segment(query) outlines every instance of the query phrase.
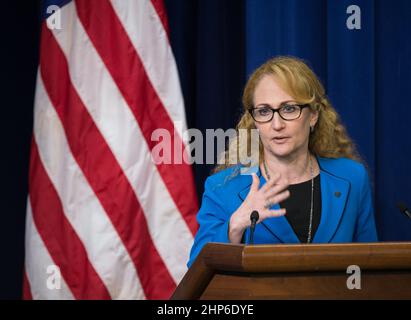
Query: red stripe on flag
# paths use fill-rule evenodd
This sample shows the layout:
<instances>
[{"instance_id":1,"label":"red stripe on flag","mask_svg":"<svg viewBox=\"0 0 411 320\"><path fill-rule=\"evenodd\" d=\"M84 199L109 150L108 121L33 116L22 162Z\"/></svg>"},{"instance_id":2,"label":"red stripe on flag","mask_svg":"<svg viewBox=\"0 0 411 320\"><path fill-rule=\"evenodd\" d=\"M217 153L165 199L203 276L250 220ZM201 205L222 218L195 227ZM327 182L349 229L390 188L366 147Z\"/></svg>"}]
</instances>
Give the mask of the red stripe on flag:
<instances>
[{"instance_id":1,"label":"red stripe on flag","mask_svg":"<svg viewBox=\"0 0 411 320\"><path fill-rule=\"evenodd\" d=\"M28 280L27 274L25 269L24 267L23 282L23 300L33 300L32 294L31 293L30 284Z\"/></svg>"},{"instance_id":2,"label":"red stripe on flag","mask_svg":"<svg viewBox=\"0 0 411 320\"><path fill-rule=\"evenodd\" d=\"M30 164L30 173L29 177L30 181L29 194L32 210L34 223L50 255L55 263L59 267L62 276L71 290L76 299L110 299L110 296L105 286L88 259L87 253L82 242L65 216L60 199L54 186L50 180L39 156L37 144L33 138L32 144Z\"/></svg>"},{"instance_id":3,"label":"red stripe on flag","mask_svg":"<svg viewBox=\"0 0 411 320\"><path fill-rule=\"evenodd\" d=\"M98 52L130 108L142 131L151 151L157 143L151 140L151 135L154 130L162 128L167 130L171 136L171 146L178 145L184 150L184 145L178 134L174 134L174 125L148 77L141 60L115 12L110 2L101 0L97 9L92 2L85 0L76 0L78 15L88 35ZM198 208L191 165L185 164L173 164L160 164L156 166L171 196L193 235L196 233L198 226L196 220L196 215ZM171 147L172 155L174 160L174 148Z\"/></svg>"},{"instance_id":4,"label":"red stripe on flag","mask_svg":"<svg viewBox=\"0 0 411 320\"><path fill-rule=\"evenodd\" d=\"M143 211L136 197L130 184L110 149L74 88L69 77L68 63L64 54L47 26L43 23L41 44L40 67L45 87L63 125L70 149L73 155L113 224L130 255L134 263L143 287L147 299L161 299L168 298L174 290L176 285L153 243Z\"/></svg>"},{"instance_id":5,"label":"red stripe on flag","mask_svg":"<svg viewBox=\"0 0 411 320\"><path fill-rule=\"evenodd\" d=\"M151 2L157 13L160 19L164 29L169 39L170 34L169 29L168 19L167 14L163 0L151 0Z\"/></svg>"}]
</instances>

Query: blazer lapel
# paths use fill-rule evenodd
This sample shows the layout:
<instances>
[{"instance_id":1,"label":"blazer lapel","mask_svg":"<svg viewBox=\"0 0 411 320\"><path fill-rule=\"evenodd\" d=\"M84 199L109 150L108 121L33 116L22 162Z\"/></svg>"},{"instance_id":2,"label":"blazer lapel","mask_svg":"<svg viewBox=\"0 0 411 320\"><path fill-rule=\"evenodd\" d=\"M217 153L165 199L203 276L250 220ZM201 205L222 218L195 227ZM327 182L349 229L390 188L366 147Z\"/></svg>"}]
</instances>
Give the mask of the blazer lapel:
<instances>
[{"instance_id":1,"label":"blazer lapel","mask_svg":"<svg viewBox=\"0 0 411 320\"><path fill-rule=\"evenodd\" d=\"M281 216L279 217L275 217L269 218L260 223L269 231L269 232L279 239L282 243L301 243L285 216ZM280 209L279 204L275 204L269 209L274 210Z\"/></svg>"},{"instance_id":2,"label":"blazer lapel","mask_svg":"<svg viewBox=\"0 0 411 320\"><path fill-rule=\"evenodd\" d=\"M325 170L321 169L320 180L321 184L322 211L320 224L313 238L313 242L320 243L331 242L341 220L347 201L350 188L350 183L346 180L332 174Z\"/></svg>"},{"instance_id":3,"label":"blazer lapel","mask_svg":"<svg viewBox=\"0 0 411 320\"><path fill-rule=\"evenodd\" d=\"M325 243L331 241L339 225L344 211L350 188L350 183L346 180L337 176L331 172L321 157L316 157L320 166L321 195L322 203L322 211L320 224L313 238L313 243ZM298 243L300 242L294 231L285 216L265 219L261 224L274 236L284 243ZM249 178L241 185L241 189L238 195L243 202L249 193L252 180ZM255 170L260 179L260 188L266 182L259 169ZM276 204L270 209L279 209L280 205Z\"/></svg>"}]
</instances>

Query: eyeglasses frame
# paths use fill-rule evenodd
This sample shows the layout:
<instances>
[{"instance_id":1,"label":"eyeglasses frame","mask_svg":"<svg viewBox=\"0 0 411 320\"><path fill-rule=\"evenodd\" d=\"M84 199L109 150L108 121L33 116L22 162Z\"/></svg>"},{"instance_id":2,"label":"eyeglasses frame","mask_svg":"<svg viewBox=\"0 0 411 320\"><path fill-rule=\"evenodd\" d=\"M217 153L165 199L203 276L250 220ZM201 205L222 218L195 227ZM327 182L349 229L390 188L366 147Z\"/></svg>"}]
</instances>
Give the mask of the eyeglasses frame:
<instances>
[{"instance_id":1,"label":"eyeglasses frame","mask_svg":"<svg viewBox=\"0 0 411 320\"><path fill-rule=\"evenodd\" d=\"M307 107L310 107L310 104L295 104L285 103L281 105L280 106L280 107L276 109L273 108L269 106L266 106L272 111L272 115L270 119L265 121L259 121L254 118L253 114L253 110L260 109L261 109L261 107L257 108L253 107L254 108L248 108L248 111L253 119L255 121L259 123L267 123L271 121L274 117L274 116L277 111L281 119L282 119L285 121L293 121L299 119L301 116L303 109ZM280 111L285 105L292 106L298 106L300 109L300 113L297 118L291 119L284 119L282 115L281 117Z\"/></svg>"}]
</instances>

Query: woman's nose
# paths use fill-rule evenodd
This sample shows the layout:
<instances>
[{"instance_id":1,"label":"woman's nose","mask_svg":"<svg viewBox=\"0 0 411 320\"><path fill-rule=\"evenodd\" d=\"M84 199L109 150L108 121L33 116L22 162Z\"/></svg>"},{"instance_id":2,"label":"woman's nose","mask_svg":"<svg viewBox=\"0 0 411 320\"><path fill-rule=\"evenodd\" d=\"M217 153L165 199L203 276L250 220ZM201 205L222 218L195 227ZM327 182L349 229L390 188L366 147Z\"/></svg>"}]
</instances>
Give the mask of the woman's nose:
<instances>
[{"instance_id":1,"label":"woman's nose","mask_svg":"<svg viewBox=\"0 0 411 320\"><path fill-rule=\"evenodd\" d=\"M272 128L277 131L282 129L285 125L284 121L280 116L278 112L275 112L272 120L271 123Z\"/></svg>"}]
</instances>

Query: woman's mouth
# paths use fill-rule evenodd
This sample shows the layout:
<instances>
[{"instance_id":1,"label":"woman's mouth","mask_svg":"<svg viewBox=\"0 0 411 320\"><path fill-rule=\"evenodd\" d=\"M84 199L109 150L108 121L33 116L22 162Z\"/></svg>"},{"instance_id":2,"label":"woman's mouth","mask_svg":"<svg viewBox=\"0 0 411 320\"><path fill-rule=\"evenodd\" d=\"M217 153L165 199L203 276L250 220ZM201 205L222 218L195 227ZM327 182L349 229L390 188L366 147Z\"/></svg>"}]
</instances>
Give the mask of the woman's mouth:
<instances>
[{"instance_id":1,"label":"woman's mouth","mask_svg":"<svg viewBox=\"0 0 411 320\"><path fill-rule=\"evenodd\" d=\"M276 137L272 139L275 143L280 144L282 144L288 141L289 137Z\"/></svg>"}]
</instances>

